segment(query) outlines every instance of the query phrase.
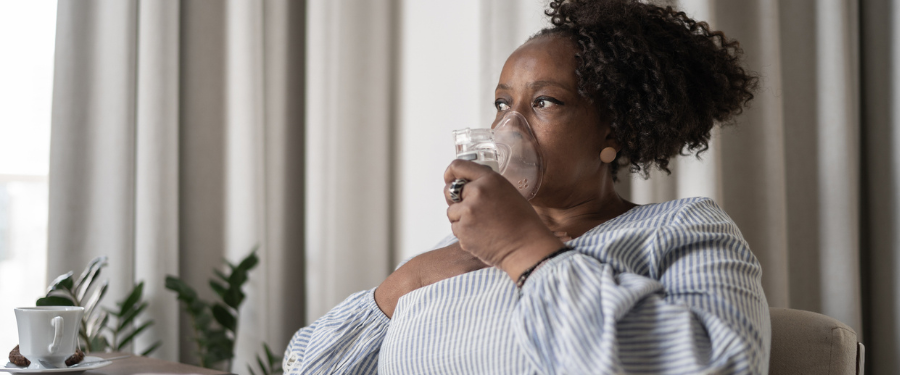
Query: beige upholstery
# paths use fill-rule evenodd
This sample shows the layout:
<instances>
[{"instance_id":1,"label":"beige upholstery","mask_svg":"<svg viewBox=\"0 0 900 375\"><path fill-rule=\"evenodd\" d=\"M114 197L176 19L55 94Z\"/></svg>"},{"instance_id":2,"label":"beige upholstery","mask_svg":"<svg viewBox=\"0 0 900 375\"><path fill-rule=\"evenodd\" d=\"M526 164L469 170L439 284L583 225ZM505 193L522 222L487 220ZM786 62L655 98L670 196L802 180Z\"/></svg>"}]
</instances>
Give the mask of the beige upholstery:
<instances>
[{"instance_id":1,"label":"beige upholstery","mask_svg":"<svg viewBox=\"0 0 900 375\"><path fill-rule=\"evenodd\" d=\"M864 347L858 343L856 332L848 326L833 318L820 314L806 311L780 308L770 308L772 327L772 337L770 367L770 374L817 374L844 375L863 374L864 360Z\"/></svg>"}]
</instances>

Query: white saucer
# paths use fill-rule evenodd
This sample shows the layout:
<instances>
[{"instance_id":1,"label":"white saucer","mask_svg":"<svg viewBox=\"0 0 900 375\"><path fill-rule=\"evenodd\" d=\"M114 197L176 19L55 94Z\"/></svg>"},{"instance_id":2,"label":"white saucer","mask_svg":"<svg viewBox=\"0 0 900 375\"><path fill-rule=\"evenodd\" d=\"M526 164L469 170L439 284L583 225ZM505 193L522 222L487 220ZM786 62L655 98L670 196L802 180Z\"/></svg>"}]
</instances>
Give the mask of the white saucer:
<instances>
[{"instance_id":1,"label":"white saucer","mask_svg":"<svg viewBox=\"0 0 900 375\"><path fill-rule=\"evenodd\" d=\"M16 374L34 374L57 373L80 373L85 371L105 367L113 362L105 360L103 358L91 356L86 356L81 363L90 362L96 362L83 365L73 368L45 368L33 361L30 367L20 367L8 362L5 367L0 367L0 372L8 372Z\"/></svg>"}]
</instances>

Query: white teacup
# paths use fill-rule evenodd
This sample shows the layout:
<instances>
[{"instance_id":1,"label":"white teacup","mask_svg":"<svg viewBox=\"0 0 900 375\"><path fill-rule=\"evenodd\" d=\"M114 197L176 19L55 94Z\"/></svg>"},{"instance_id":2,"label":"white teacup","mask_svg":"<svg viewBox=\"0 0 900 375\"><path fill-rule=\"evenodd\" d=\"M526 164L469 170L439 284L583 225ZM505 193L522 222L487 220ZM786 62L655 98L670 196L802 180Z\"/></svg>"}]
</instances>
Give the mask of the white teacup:
<instances>
[{"instance_id":1,"label":"white teacup","mask_svg":"<svg viewBox=\"0 0 900 375\"><path fill-rule=\"evenodd\" d=\"M19 339L19 352L33 363L30 367L38 366L42 360L62 368L66 367L65 360L76 352L78 330L84 311L84 307L46 306L40 307L23 307L15 309Z\"/></svg>"}]
</instances>

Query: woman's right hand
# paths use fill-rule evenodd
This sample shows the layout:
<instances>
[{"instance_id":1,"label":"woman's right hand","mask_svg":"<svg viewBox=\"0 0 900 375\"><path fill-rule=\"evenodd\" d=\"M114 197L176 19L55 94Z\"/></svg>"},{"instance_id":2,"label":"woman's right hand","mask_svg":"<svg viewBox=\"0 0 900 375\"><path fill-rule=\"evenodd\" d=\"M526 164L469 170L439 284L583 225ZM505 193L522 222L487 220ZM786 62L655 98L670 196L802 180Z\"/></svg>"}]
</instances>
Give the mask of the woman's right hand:
<instances>
[{"instance_id":1,"label":"woman's right hand","mask_svg":"<svg viewBox=\"0 0 900 375\"><path fill-rule=\"evenodd\" d=\"M473 271L489 267L480 260L460 247L460 243L456 242L446 247L430 251L414 257L387 277L375 291L374 297L377 304L387 317L391 318L400 297L416 289L435 283L439 281Z\"/></svg>"}]
</instances>

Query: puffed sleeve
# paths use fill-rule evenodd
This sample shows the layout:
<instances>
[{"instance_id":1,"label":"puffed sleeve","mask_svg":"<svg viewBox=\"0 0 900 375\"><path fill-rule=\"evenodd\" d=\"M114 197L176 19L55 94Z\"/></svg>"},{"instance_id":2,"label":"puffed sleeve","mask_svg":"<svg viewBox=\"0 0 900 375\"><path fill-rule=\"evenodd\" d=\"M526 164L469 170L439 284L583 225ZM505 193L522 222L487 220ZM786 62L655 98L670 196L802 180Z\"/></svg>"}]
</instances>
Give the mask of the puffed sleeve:
<instances>
[{"instance_id":1,"label":"puffed sleeve","mask_svg":"<svg viewBox=\"0 0 900 375\"><path fill-rule=\"evenodd\" d=\"M381 311L374 299L374 289L353 294L322 317L309 326L299 330L288 344L283 361L283 369L286 374L364 374L377 373L378 357L382 343L391 320ZM457 239L451 235L441 240L434 248L440 248L454 243ZM397 268L408 262L409 258L400 263Z\"/></svg>"},{"instance_id":2,"label":"puffed sleeve","mask_svg":"<svg viewBox=\"0 0 900 375\"><path fill-rule=\"evenodd\" d=\"M693 202L681 208L652 231L625 231L601 253L617 255L602 261L588 251L573 251L550 260L530 277L521 290L519 303L513 316L516 339L540 372L548 374L599 373L767 373L771 333L767 303L762 289L760 265L730 218L709 199Z\"/></svg>"},{"instance_id":3,"label":"puffed sleeve","mask_svg":"<svg viewBox=\"0 0 900 375\"><path fill-rule=\"evenodd\" d=\"M374 299L374 289L353 294L325 315L309 326L299 330L288 344L283 361L283 369L286 374L372 374L377 373L377 360L381 345L391 320L379 309Z\"/></svg>"}]
</instances>

